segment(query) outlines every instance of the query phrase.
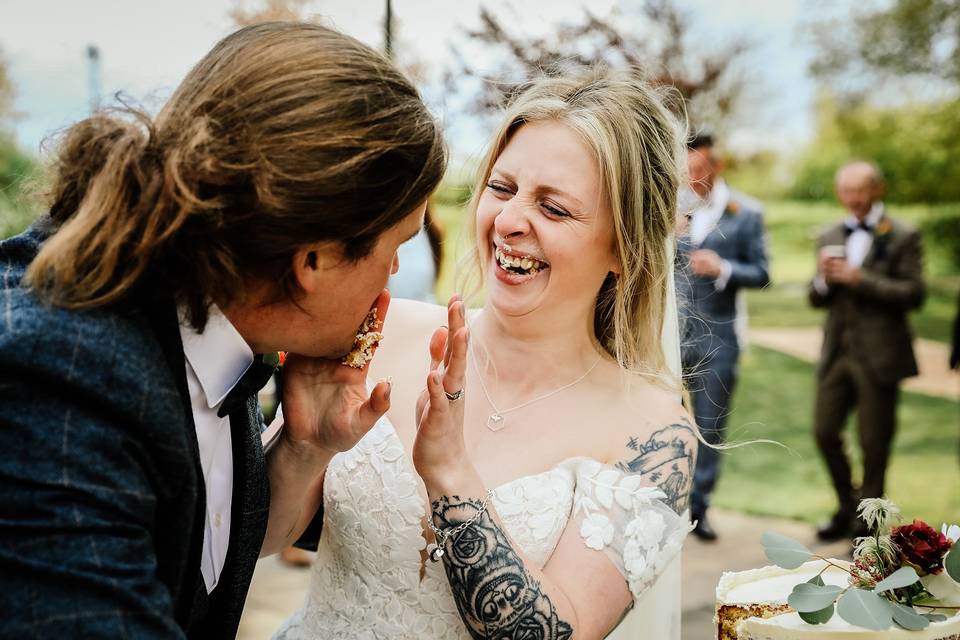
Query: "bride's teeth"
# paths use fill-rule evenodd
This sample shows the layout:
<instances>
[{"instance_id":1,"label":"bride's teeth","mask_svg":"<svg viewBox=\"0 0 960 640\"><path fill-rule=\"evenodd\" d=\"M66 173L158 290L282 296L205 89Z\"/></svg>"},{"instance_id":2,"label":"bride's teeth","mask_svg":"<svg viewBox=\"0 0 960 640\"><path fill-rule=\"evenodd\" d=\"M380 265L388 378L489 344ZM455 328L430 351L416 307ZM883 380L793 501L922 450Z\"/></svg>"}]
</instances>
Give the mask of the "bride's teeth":
<instances>
[{"instance_id":1,"label":"bride's teeth","mask_svg":"<svg viewBox=\"0 0 960 640\"><path fill-rule=\"evenodd\" d=\"M521 265L520 263L521 268L525 269L525 270L530 268L532 264L530 260L525 258L521 260Z\"/></svg>"}]
</instances>

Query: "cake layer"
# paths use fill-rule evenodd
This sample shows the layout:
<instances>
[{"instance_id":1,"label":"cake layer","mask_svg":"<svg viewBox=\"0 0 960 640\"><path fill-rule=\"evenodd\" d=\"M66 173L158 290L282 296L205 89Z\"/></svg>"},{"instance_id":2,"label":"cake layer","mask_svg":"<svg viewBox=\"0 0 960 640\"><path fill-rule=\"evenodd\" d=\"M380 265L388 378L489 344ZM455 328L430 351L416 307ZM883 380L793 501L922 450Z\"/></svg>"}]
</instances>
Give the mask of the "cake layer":
<instances>
[{"instance_id":1,"label":"cake layer","mask_svg":"<svg viewBox=\"0 0 960 640\"><path fill-rule=\"evenodd\" d=\"M960 640L960 615L955 615L946 621L933 623L926 629L918 631L907 631L898 627L882 631L872 631L850 625L835 614L827 624L811 625L805 623L794 611L766 619L752 618L740 621L738 631L738 640L847 640Z\"/></svg>"},{"instance_id":2,"label":"cake layer","mask_svg":"<svg viewBox=\"0 0 960 640\"><path fill-rule=\"evenodd\" d=\"M805 563L795 570L789 570L774 566L767 566L762 568L738 572L727 572L722 575L717 587L716 594L717 605L758 604L785 604L789 595L796 584L807 581L820 574L825 583L844 587L848 585L849 574L843 569L831 566L824 570L825 562L821 560L813 560ZM839 560L831 560L835 564L845 568L849 563Z\"/></svg>"},{"instance_id":3,"label":"cake layer","mask_svg":"<svg viewBox=\"0 0 960 640\"><path fill-rule=\"evenodd\" d=\"M898 627L879 632L866 630L849 624L836 615L826 624L809 625L787 606L786 601L796 584L808 581L819 573L826 584L847 587L849 575L842 567L849 566L846 561L830 560L839 567L830 566L824 571L824 560L812 560L792 571L773 566L739 572L724 573L717 586L717 639L723 640L960 640L960 612L945 611L955 615L944 622L932 623L926 630L909 632Z\"/></svg>"}]
</instances>

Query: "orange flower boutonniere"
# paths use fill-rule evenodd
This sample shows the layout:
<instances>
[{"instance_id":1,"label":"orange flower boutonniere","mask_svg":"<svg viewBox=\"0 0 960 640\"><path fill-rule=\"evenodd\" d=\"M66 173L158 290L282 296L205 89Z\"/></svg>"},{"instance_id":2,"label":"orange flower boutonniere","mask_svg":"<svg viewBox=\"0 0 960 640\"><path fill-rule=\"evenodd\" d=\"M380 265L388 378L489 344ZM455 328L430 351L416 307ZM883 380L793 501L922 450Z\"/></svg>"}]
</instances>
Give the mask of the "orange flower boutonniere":
<instances>
[{"instance_id":1,"label":"orange flower boutonniere","mask_svg":"<svg viewBox=\"0 0 960 640\"><path fill-rule=\"evenodd\" d=\"M874 254L877 260L881 260L885 258L887 254L887 247L889 243L893 226L892 222L888 217L883 217L876 225L873 230L875 249Z\"/></svg>"},{"instance_id":2,"label":"orange flower boutonniere","mask_svg":"<svg viewBox=\"0 0 960 640\"><path fill-rule=\"evenodd\" d=\"M263 362L276 368L282 367L286 361L287 352L282 351L278 352L272 352L263 354Z\"/></svg>"},{"instance_id":3,"label":"orange flower boutonniere","mask_svg":"<svg viewBox=\"0 0 960 640\"><path fill-rule=\"evenodd\" d=\"M732 216L737 215L740 209L739 205L736 201L732 200L728 200L728 202L725 209L725 213L727 213Z\"/></svg>"},{"instance_id":4,"label":"orange flower boutonniere","mask_svg":"<svg viewBox=\"0 0 960 640\"><path fill-rule=\"evenodd\" d=\"M888 235L893 229L893 225L890 219L884 216L876 226L874 233L875 237L879 237Z\"/></svg>"}]
</instances>

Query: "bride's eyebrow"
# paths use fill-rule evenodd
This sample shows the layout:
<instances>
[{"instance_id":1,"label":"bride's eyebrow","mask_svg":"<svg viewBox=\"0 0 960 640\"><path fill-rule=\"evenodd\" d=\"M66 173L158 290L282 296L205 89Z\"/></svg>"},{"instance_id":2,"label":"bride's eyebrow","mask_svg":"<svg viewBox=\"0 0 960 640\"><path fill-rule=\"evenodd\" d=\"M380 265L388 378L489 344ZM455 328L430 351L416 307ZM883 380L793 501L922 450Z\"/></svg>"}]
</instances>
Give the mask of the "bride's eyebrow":
<instances>
[{"instance_id":1,"label":"bride's eyebrow","mask_svg":"<svg viewBox=\"0 0 960 640\"><path fill-rule=\"evenodd\" d=\"M568 192L562 190L548 185L538 185L537 190L540 193L547 195L555 195L569 202L574 208L582 211L585 210L584 204L577 198Z\"/></svg>"},{"instance_id":2,"label":"bride's eyebrow","mask_svg":"<svg viewBox=\"0 0 960 640\"><path fill-rule=\"evenodd\" d=\"M547 184L536 184L533 189L537 194L558 196L571 204L576 209L585 210L583 202L568 192ZM515 177L507 171L496 167L491 172L490 179L496 177L507 181L515 185L517 184Z\"/></svg>"}]
</instances>

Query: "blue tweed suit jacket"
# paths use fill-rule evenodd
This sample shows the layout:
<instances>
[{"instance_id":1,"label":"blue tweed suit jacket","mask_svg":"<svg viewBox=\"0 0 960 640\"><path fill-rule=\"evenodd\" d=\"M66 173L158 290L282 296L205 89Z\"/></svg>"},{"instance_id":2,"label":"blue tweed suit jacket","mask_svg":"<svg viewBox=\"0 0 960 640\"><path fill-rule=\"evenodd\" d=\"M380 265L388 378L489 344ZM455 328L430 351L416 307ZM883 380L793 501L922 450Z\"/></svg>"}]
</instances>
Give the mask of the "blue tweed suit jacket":
<instances>
[{"instance_id":1,"label":"blue tweed suit jacket","mask_svg":"<svg viewBox=\"0 0 960 640\"><path fill-rule=\"evenodd\" d=\"M21 282L23 272L50 231L44 220L23 234L0 243L0 565L0 638L233 638L265 532L269 503L269 489L260 437L262 423L255 397L231 417L234 447L235 487L229 553L217 588L208 597L199 571L205 516L205 494L174 303L157 288L146 287L133 303L88 311L70 311L43 305Z\"/></svg>"},{"instance_id":2,"label":"blue tweed suit jacket","mask_svg":"<svg viewBox=\"0 0 960 640\"><path fill-rule=\"evenodd\" d=\"M694 245L686 234L678 239L677 291L680 309L683 361L689 368L698 363L732 364L740 350L735 330L737 291L745 287L763 287L769 283L769 270L762 213L759 203L731 190L730 203L715 228L709 233L700 245ZM731 264L732 272L726 287L721 291L716 290L713 279L694 275L687 266L691 252L698 249L711 249Z\"/></svg>"}]
</instances>

